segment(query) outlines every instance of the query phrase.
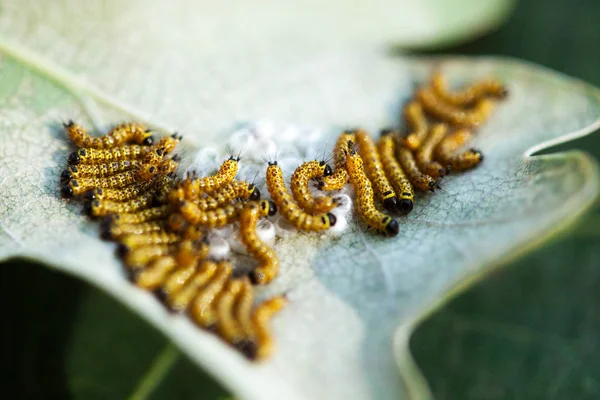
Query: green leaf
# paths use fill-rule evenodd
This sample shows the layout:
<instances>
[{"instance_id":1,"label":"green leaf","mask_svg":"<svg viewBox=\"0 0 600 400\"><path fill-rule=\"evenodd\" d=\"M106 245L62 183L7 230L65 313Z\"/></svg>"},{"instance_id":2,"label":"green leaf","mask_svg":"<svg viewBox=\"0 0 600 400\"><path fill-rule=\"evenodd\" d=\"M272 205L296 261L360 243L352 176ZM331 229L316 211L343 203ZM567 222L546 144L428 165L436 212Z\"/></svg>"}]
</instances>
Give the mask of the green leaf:
<instances>
[{"instance_id":1,"label":"green leaf","mask_svg":"<svg viewBox=\"0 0 600 400\"><path fill-rule=\"evenodd\" d=\"M571 236L529 256L464 293L430 318L416 330L411 346L419 363L432 385L432 389L437 399L519 399L550 398L597 399L600 395L600 387L596 378L600 366L599 361L600 349L596 346L600 320L597 310L599 303L596 286L600 278L597 256L597 238Z\"/></svg>"}]
</instances>

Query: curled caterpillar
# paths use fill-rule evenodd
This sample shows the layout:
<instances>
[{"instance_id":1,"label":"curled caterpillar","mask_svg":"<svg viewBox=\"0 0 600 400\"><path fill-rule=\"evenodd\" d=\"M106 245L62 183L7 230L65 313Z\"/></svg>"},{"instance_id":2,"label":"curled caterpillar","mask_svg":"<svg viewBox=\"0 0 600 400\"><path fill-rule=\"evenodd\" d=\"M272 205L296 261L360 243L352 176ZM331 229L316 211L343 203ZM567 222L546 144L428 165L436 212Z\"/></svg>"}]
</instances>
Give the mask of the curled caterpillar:
<instances>
[{"instance_id":1,"label":"curled caterpillar","mask_svg":"<svg viewBox=\"0 0 600 400\"><path fill-rule=\"evenodd\" d=\"M348 131L343 132L338 138L334 150L334 162L335 170L331 175L323 177L318 184L318 189L325 191L339 190L345 186L349 179L348 174L345 168L345 152L348 147L348 142L355 142L356 140L354 131Z\"/></svg>"},{"instance_id":2,"label":"curled caterpillar","mask_svg":"<svg viewBox=\"0 0 600 400\"><path fill-rule=\"evenodd\" d=\"M431 128L426 138L423 142L422 145L415 154L415 160L421 172L430 176L435 179L445 176L448 172L448 163L444 166L438 162L433 160L433 150L445 136L447 132L447 125L443 124L434 124Z\"/></svg>"},{"instance_id":3,"label":"curled caterpillar","mask_svg":"<svg viewBox=\"0 0 600 400\"><path fill-rule=\"evenodd\" d=\"M201 327L209 329L213 327L217 321L217 313L214 307L214 300L221 292L231 274L232 268L230 261L220 261L217 266L217 270L210 282L199 291L194 298L190 306L190 314L195 322Z\"/></svg>"},{"instance_id":4,"label":"curled caterpillar","mask_svg":"<svg viewBox=\"0 0 600 400\"><path fill-rule=\"evenodd\" d=\"M436 96L431 89L422 89L417 92L417 98L426 112L438 118L451 124L467 127L473 127L482 124L490 115L494 108L494 103L491 99L485 98L478 100L472 109L462 109L444 102Z\"/></svg>"},{"instance_id":5,"label":"curled caterpillar","mask_svg":"<svg viewBox=\"0 0 600 400\"><path fill-rule=\"evenodd\" d=\"M332 168L324 161L308 161L299 166L294 172L291 178L291 191L294 199L299 206L305 211L311 214L316 214L325 213L331 211L336 205L332 197L326 196L314 198L311 193L309 187L309 180L332 175Z\"/></svg>"},{"instance_id":6,"label":"curled caterpillar","mask_svg":"<svg viewBox=\"0 0 600 400\"><path fill-rule=\"evenodd\" d=\"M383 130L378 144L378 149L383 167L388 178L398 197L398 210L403 213L407 213L413 210L414 202L414 190L410 182L395 157L396 149L395 137L393 130Z\"/></svg>"},{"instance_id":7,"label":"curled caterpillar","mask_svg":"<svg viewBox=\"0 0 600 400\"><path fill-rule=\"evenodd\" d=\"M253 256L259 261L259 265L251 274L252 281L257 284L266 284L273 280L277 275L279 271L279 260L273 249L260 240L256 231L256 225L260 217L272 216L277 212L277 208L274 202L263 200L259 203L250 203L242 210L240 227L241 239L249 254Z\"/></svg>"},{"instance_id":8,"label":"curled caterpillar","mask_svg":"<svg viewBox=\"0 0 600 400\"><path fill-rule=\"evenodd\" d=\"M399 224L397 220L377 210L374 203L374 193L371 184L364 171L363 166L363 162L359 154L352 150L347 151L346 168L349 174L351 184L356 188L356 204L357 210L363 221L369 226L384 234L394 236L398 234L399 230Z\"/></svg>"},{"instance_id":9,"label":"curled caterpillar","mask_svg":"<svg viewBox=\"0 0 600 400\"><path fill-rule=\"evenodd\" d=\"M464 129L459 129L446 136L437 146L434 153L434 157L440 162L445 163L450 166L450 168L456 171L461 171L473 168L480 164L483 159L483 155L479 150L473 149L469 149L462 153L458 154L453 154L472 137L472 133L468 130Z\"/></svg>"},{"instance_id":10,"label":"curled caterpillar","mask_svg":"<svg viewBox=\"0 0 600 400\"><path fill-rule=\"evenodd\" d=\"M267 185L270 195L281 215L299 230L308 231L320 231L325 230L334 225L336 221L335 215L331 213L325 213L313 216L305 212L294 202L285 185L281 169L276 162L270 162L267 169Z\"/></svg>"},{"instance_id":11,"label":"curled caterpillar","mask_svg":"<svg viewBox=\"0 0 600 400\"><path fill-rule=\"evenodd\" d=\"M467 87L460 91L453 92L449 91L447 82L442 74L437 73L432 76L431 87L438 98L450 105L463 107L472 105L475 102L485 97L491 97L501 99L507 97L508 91L502 83L494 79L488 79L479 81Z\"/></svg>"},{"instance_id":12,"label":"curled caterpillar","mask_svg":"<svg viewBox=\"0 0 600 400\"><path fill-rule=\"evenodd\" d=\"M67 123L63 124L72 142L79 147L99 149L104 149L113 148L126 143L134 143L140 145L148 146L153 144L153 137L151 131L141 124L135 123L128 123L119 125L114 128L106 135L99 137L91 137L84 128L71 120Z\"/></svg>"},{"instance_id":13,"label":"curled caterpillar","mask_svg":"<svg viewBox=\"0 0 600 400\"><path fill-rule=\"evenodd\" d=\"M376 195L382 203L384 208L389 211L396 211L398 207L398 200L395 192L388 180L385 174L376 145L369 134L363 130L357 130L356 136L359 152L363 161L366 174L370 181Z\"/></svg>"},{"instance_id":14,"label":"curled caterpillar","mask_svg":"<svg viewBox=\"0 0 600 400\"><path fill-rule=\"evenodd\" d=\"M186 199L191 200L196 200L203 194L210 194L234 180L239 167L239 158L231 157L223 163L216 174L211 176L201 178L187 179L183 182L182 187Z\"/></svg>"},{"instance_id":15,"label":"curled caterpillar","mask_svg":"<svg viewBox=\"0 0 600 400\"><path fill-rule=\"evenodd\" d=\"M409 130L407 136L403 140L403 145L412 150L418 149L428 133L428 124L420 103L416 101L412 101L404 108L404 116Z\"/></svg>"}]
</instances>

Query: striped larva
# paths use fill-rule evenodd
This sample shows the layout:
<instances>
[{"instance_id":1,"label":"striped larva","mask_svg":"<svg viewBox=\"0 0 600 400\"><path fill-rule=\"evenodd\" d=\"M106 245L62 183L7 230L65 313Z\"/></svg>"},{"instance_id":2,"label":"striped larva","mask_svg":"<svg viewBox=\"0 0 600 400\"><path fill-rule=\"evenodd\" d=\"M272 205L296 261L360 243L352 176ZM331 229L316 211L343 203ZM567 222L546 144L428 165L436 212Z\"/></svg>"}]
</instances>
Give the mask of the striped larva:
<instances>
[{"instance_id":1,"label":"striped larva","mask_svg":"<svg viewBox=\"0 0 600 400\"><path fill-rule=\"evenodd\" d=\"M369 180L363 169L363 163L360 155L353 150L349 150L347 154L346 167L350 177L350 181L356 190L356 204L357 210L362 219L366 224L382 233L392 236L398 235L399 230L399 224L397 220L377 210L374 203L374 193Z\"/></svg>"},{"instance_id":2,"label":"striped larva","mask_svg":"<svg viewBox=\"0 0 600 400\"><path fill-rule=\"evenodd\" d=\"M396 211L398 206L398 200L395 192L388 180L385 174L376 145L370 135L365 130L357 130L356 137L359 152L364 164L364 170L370 181L375 194L381 202L386 210L391 211Z\"/></svg>"},{"instance_id":3,"label":"striped larva","mask_svg":"<svg viewBox=\"0 0 600 400\"><path fill-rule=\"evenodd\" d=\"M272 216L276 213L277 209L274 202L263 200L258 203L252 203L243 208L241 215L240 232L242 241L248 252L260 262L251 274L252 281L257 284L266 284L273 280L277 275L279 271L279 260L273 249L260 240L256 231L256 225L260 217Z\"/></svg>"},{"instance_id":4,"label":"striped larva","mask_svg":"<svg viewBox=\"0 0 600 400\"><path fill-rule=\"evenodd\" d=\"M439 187L436 181L428 175L422 173L419 169L412 153L411 150L403 146L397 146L396 153L397 151L397 158L398 162L413 186L418 190L423 191L429 190L433 192L435 188Z\"/></svg>"},{"instance_id":5,"label":"striped larva","mask_svg":"<svg viewBox=\"0 0 600 400\"><path fill-rule=\"evenodd\" d=\"M378 145L378 149L384 170L398 197L398 210L403 213L408 213L413 209L414 203L414 190L412 185L396 159L396 144L394 132L391 130L383 130Z\"/></svg>"}]
</instances>

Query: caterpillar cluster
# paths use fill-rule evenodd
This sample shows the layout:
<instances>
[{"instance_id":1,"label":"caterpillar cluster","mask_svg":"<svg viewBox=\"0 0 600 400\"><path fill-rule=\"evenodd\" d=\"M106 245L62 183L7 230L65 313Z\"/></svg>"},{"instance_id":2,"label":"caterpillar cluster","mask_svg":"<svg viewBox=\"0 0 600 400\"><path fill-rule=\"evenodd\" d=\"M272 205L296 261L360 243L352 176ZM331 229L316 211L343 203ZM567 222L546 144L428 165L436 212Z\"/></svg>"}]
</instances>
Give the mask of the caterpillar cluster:
<instances>
[{"instance_id":1,"label":"caterpillar cluster","mask_svg":"<svg viewBox=\"0 0 600 400\"><path fill-rule=\"evenodd\" d=\"M139 287L157 294L169 310L187 315L199 327L215 334L251 360L265 359L273 352L274 343L268 326L272 316L287 304L286 296L276 296L259 303L255 302L255 286L271 283L279 274L280 262L274 249L264 238L260 226L276 214L297 230L308 232L339 230L345 223L343 214L354 204L356 212L367 226L387 236L396 236L401 228L397 215L409 213L414 207L416 191L433 191L439 187L439 180L452 171L463 171L477 166L483 158L479 151L472 149L460 152L460 148L473 137L473 128L484 122L493 108L494 99L505 97L506 91L500 83L490 80L479 82L460 92L449 91L442 75L436 74L428 85L419 89L403 111L409 130L402 136L397 129L383 129L377 141L362 129L347 130L340 134L333 150L333 168L322 160L305 161L290 176L288 189L283 171L275 159L266 164L266 186L271 199L262 199L257 185L236 178L240 165L240 157L230 157L223 162L215 174L204 176L189 173L183 179L175 175L179 160L177 156L170 156L182 137L175 135L165 137L156 142L149 130L137 123L121 124L102 137L92 137L79 125L69 121L65 128L71 141L79 148L68 156L68 167L60 174L62 196L81 198L89 217L100 218L101 236L118 244L118 253L133 282ZM237 230L245 252L255 260L252 268L239 268L228 252L219 250L215 240L223 229ZM348 183L354 188L355 202L345 195L331 193L343 189ZM325 194L317 196L313 188Z\"/></svg>"},{"instance_id":2,"label":"caterpillar cluster","mask_svg":"<svg viewBox=\"0 0 600 400\"><path fill-rule=\"evenodd\" d=\"M251 183L235 180L239 159L233 157L225 161L216 175L201 178L190 176L182 180L176 180L177 156L166 158L175 148L181 137L174 135L162 139L156 144L146 128L134 123L120 125L104 136L96 138L87 134L82 126L70 121L64 126L72 142L80 147L68 157L69 165L61 174L61 192L63 196L81 198L88 216L101 219L101 237L118 243L118 253L134 283L139 287L156 293L170 311L187 314L199 326L215 333L252 360L266 358L272 351L273 341L267 325L271 317L287 303L285 296L278 296L254 305L254 288L251 282L266 283L277 275L279 263L274 251L264 244L256 233L258 219L273 215L278 210L273 202L260 199L260 191ZM231 260L211 257L210 230L239 222L244 244L259 261L252 278L236 274Z\"/></svg>"}]
</instances>

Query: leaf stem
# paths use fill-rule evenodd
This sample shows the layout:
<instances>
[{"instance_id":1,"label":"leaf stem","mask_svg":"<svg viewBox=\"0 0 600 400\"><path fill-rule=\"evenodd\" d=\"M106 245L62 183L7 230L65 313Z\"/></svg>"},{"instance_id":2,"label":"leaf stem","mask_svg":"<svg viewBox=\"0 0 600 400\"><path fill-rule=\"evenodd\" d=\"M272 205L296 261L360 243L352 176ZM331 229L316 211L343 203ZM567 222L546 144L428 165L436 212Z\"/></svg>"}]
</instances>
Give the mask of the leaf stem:
<instances>
[{"instance_id":1,"label":"leaf stem","mask_svg":"<svg viewBox=\"0 0 600 400\"><path fill-rule=\"evenodd\" d=\"M166 376L174 364L179 358L180 354L179 350L171 343L168 343L151 364L150 368L142 378L131 395L129 396L128 400L142 400L146 399Z\"/></svg>"}]
</instances>

